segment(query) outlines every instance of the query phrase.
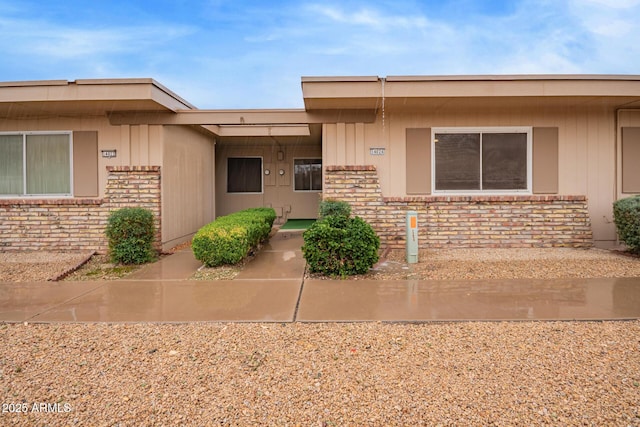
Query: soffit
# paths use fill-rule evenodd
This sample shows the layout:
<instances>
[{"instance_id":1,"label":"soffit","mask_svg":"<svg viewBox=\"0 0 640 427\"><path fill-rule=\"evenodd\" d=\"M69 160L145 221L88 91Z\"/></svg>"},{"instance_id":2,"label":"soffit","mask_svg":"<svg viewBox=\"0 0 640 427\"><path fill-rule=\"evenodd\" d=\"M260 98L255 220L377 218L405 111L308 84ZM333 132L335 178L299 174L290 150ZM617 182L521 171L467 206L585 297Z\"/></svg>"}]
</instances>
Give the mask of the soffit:
<instances>
[{"instance_id":1,"label":"soffit","mask_svg":"<svg viewBox=\"0 0 640 427\"><path fill-rule=\"evenodd\" d=\"M235 146L263 144L265 145L278 144L309 145L321 145L322 141L322 124L310 124L308 127L308 135L288 135L282 134L278 135L274 134L270 135L252 135L248 134L234 136L226 135L222 131L216 139L216 143L220 145L231 145Z\"/></svg>"},{"instance_id":2,"label":"soffit","mask_svg":"<svg viewBox=\"0 0 640 427\"><path fill-rule=\"evenodd\" d=\"M521 110L542 109L559 109L596 107L610 108L635 108L640 107L640 97L488 97L466 98L446 98L442 97L430 98L416 98L401 97L385 99L385 108L389 110L413 111L428 110L435 111L494 110L517 109Z\"/></svg>"}]
</instances>

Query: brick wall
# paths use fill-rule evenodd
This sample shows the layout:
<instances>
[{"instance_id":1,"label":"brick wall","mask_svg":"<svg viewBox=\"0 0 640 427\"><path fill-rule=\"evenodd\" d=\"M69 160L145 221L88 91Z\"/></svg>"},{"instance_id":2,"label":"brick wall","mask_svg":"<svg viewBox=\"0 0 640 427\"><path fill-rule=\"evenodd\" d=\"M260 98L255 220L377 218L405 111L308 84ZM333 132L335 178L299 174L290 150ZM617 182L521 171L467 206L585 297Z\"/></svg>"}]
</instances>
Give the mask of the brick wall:
<instances>
[{"instance_id":1,"label":"brick wall","mask_svg":"<svg viewBox=\"0 0 640 427\"><path fill-rule=\"evenodd\" d=\"M17 250L31 250L46 249L79 251L84 250L97 250L105 246L103 233L105 222L105 218L102 207L103 199L0 199L0 251Z\"/></svg>"},{"instance_id":2,"label":"brick wall","mask_svg":"<svg viewBox=\"0 0 640 427\"><path fill-rule=\"evenodd\" d=\"M107 184L104 198L92 199L77 199L73 198L55 199L0 199L0 251L27 250L54 250L77 251L95 250L104 253L108 249L104 231L109 212L122 207L141 206L149 209L155 214L157 230L156 244L159 248L161 239L160 232L161 182L159 165L150 167L109 167Z\"/></svg>"},{"instance_id":3,"label":"brick wall","mask_svg":"<svg viewBox=\"0 0 640 427\"><path fill-rule=\"evenodd\" d=\"M421 248L501 247L591 247L593 243L586 196L543 196L537 195L505 196L428 196L395 198L383 197L375 166L327 166L325 170L324 198L343 200L351 204L354 215L360 216L372 225L380 237L383 248L404 249L405 221L406 211L418 211L419 241Z\"/></svg>"}]
</instances>

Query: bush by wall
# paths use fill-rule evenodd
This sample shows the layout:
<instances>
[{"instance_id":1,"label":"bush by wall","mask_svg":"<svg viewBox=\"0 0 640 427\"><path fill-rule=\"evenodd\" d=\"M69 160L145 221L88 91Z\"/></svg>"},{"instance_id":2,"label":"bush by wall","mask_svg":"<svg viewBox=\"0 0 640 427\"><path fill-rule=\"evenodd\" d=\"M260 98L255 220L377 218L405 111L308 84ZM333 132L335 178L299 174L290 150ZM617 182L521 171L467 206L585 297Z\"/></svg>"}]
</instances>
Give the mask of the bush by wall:
<instances>
[{"instance_id":1,"label":"bush by wall","mask_svg":"<svg viewBox=\"0 0 640 427\"><path fill-rule=\"evenodd\" d=\"M326 199L321 201L319 207L319 220L328 216L340 216L349 217L351 213L351 207L348 202L343 201L330 199Z\"/></svg>"},{"instance_id":2,"label":"bush by wall","mask_svg":"<svg viewBox=\"0 0 640 427\"><path fill-rule=\"evenodd\" d=\"M249 252L253 248L267 238L276 217L275 210L271 208L252 208L218 218L200 229L195 235L192 241L192 249L195 257L206 265L210 267L226 264L234 264L242 260Z\"/></svg>"},{"instance_id":3,"label":"bush by wall","mask_svg":"<svg viewBox=\"0 0 640 427\"><path fill-rule=\"evenodd\" d=\"M123 208L112 212L109 215L105 232L109 243L109 252L112 262L124 264L142 264L154 260L157 254L153 248L153 244L155 233L154 219L153 214L150 210L142 208Z\"/></svg>"},{"instance_id":4,"label":"bush by wall","mask_svg":"<svg viewBox=\"0 0 640 427\"><path fill-rule=\"evenodd\" d=\"M636 196L618 200L613 204L614 220L616 226L619 239L625 243L631 252L640 254L640 196Z\"/></svg>"},{"instance_id":5,"label":"bush by wall","mask_svg":"<svg viewBox=\"0 0 640 427\"><path fill-rule=\"evenodd\" d=\"M372 227L359 217L352 218L342 215L331 215L315 222L303 235L304 243L302 250L312 273L319 273L331 276L343 276L366 273L378 260L378 250L381 242Z\"/></svg>"}]
</instances>

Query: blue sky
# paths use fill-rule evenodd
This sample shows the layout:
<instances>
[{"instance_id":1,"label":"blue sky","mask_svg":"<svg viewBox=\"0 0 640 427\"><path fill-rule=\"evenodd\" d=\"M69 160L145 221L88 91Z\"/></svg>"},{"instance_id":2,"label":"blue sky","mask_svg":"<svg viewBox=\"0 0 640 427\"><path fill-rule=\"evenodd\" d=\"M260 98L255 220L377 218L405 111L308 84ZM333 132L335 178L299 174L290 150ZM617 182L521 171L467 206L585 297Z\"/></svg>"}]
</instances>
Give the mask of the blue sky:
<instances>
[{"instance_id":1,"label":"blue sky","mask_svg":"<svg viewBox=\"0 0 640 427\"><path fill-rule=\"evenodd\" d=\"M295 1L187 0L94 0L0 0L0 81L132 77L152 77L200 108L294 108L302 106L300 76L579 73L640 74L640 0L435 0L423 1L299 0Z\"/></svg>"}]
</instances>

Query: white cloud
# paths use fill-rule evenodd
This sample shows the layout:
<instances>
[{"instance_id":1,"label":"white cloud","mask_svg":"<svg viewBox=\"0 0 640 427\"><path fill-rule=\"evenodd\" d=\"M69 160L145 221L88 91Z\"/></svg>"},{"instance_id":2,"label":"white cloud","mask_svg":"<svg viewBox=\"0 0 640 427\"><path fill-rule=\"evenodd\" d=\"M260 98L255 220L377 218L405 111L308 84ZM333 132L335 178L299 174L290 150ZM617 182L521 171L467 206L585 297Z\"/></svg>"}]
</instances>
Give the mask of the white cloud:
<instances>
[{"instance_id":1,"label":"white cloud","mask_svg":"<svg viewBox=\"0 0 640 427\"><path fill-rule=\"evenodd\" d=\"M316 13L336 23L369 27L379 30L402 29L423 29L428 26L428 22L424 17L416 16L389 15L382 12L371 7L362 7L352 11L348 11L341 7L324 4L312 4L307 6L308 11L312 13Z\"/></svg>"},{"instance_id":2,"label":"white cloud","mask_svg":"<svg viewBox=\"0 0 640 427\"><path fill-rule=\"evenodd\" d=\"M608 8L617 9L626 9L635 7L640 5L640 0L579 0L578 3L589 4L594 4L603 6Z\"/></svg>"},{"instance_id":3,"label":"white cloud","mask_svg":"<svg viewBox=\"0 0 640 427\"><path fill-rule=\"evenodd\" d=\"M186 36L194 30L187 27L169 27L164 25L132 27L84 28L59 25L54 23L16 19L0 19L0 41L0 45L5 52L23 53L27 52L42 57L61 59L77 58L95 55L102 55L141 51L155 45L160 45L172 39Z\"/></svg>"}]
</instances>

